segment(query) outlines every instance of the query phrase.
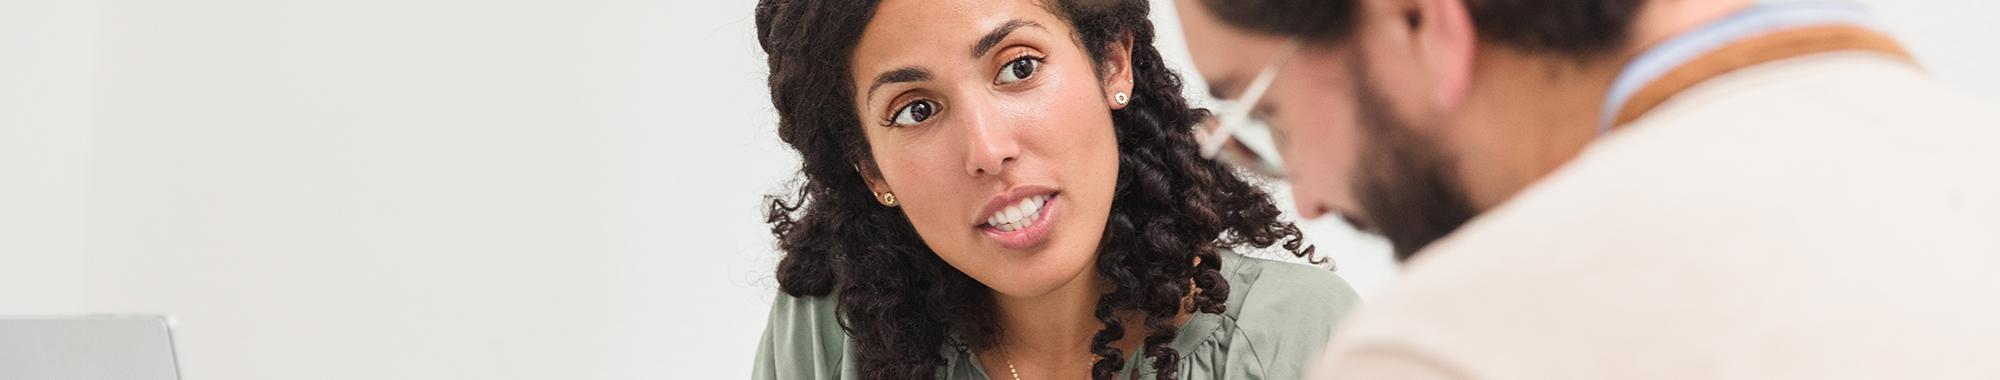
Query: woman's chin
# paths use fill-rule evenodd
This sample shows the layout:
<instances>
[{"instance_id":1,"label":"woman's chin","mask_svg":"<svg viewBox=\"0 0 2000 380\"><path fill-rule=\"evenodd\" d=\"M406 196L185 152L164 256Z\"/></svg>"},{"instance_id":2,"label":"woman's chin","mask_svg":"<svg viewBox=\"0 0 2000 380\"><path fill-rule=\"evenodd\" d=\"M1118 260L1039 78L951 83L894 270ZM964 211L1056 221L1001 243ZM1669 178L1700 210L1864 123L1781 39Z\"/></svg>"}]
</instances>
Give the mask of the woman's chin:
<instances>
[{"instance_id":1,"label":"woman's chin","mask_svg":"<svg viewBox=\"0 0 2000 380\"><path fill-rule=\"evenodd\" d=\"M1078 263L1047 263L1051 265L1020 265L1013 268L990 272L989 278L981 279L984 284L1001 295L1012 298L1039 298L1058 292L1079 281L1092 268L1091 261L1086 259Z\"/></svg>"}]
</instances>

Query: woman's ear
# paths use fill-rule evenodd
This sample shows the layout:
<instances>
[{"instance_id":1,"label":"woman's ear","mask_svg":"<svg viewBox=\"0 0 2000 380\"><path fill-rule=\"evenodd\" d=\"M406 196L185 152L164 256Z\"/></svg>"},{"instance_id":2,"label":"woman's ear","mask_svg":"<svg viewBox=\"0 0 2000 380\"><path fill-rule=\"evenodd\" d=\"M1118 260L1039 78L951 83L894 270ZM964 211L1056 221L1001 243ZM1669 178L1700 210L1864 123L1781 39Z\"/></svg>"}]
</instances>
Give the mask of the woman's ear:
<instances>
[{"instance_id":1,"label":"woman's ear","mask_svg":"<svg viewBox=\"0 0 2000 380\"><path fill-rule=\"evenodd\" d=\"M865 181L871 193L877 194L890 193L892 192L881 174L879 167L871 160L865 159L854 165L857 171Z\"/></svg>"},{"instance_id":2,"label":"woman's ear","mask_svg":"<svg viewBox=\"0 0 2000 380\"><path fill-rule=\"evenodd\" d=\"M1103 76L1104 80L1102 87L1106 91L1105 95L1111 109L1115 110L1122 109L1134 94L1134 74L1131 57L1135 39L1128 32L1123 34L1109 46L1103 67L1106 72Z\"/></svg>"}]
</instances>

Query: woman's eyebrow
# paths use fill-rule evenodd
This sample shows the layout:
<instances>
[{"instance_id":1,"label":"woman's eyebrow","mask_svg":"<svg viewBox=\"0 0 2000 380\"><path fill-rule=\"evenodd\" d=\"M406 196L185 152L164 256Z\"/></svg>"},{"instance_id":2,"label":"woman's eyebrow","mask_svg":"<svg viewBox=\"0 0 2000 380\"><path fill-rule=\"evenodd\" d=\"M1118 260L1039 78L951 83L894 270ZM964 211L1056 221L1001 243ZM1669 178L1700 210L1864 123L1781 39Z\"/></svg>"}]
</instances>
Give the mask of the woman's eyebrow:
<instances>
[{"instance_id":1,"label":"woman's eyebrow","mask_svg":"<svg viewBox=\"0 0 2000 380\"><path fill-rule=\"evenodd\" d=\"M972 58L978 58L997 45L1015 30L1024 27L1031 27L1047 31L1045 27L1034 21L1016 19L1007 22L995 28L977 42L971 49ZM928 70L913 66L900 68L878 75L869 88L867 96L872 98L874 92L880 87L887 84L932 80L932 77Z\"/></svg>"},{"instance_id":2,"label":"woman's eyebrow","mask_svg":"<svg viewBox=\"0 0 2000 380\"><path fill-rule=\"evenodd\" d=\"M872 98L874 92L880 87L886 84L923 81L927 81L933 79L928 70L921 68L912 66L901 68L880 74L874 80L868 91L867 97Z\"/></svg>"},{"instance_id":3,"label":"woman's eyebrow","mask_svg":"<svg viewBox=\"0 0 2000 380\"><path fill-rule=\"evenodd\" d=\"M1022 27L1033 27L1047 32L1046 28L1033 21L1019 19L1015 19L998 26L977 42L971 49L971 57L976 59L982 56L1015 30Z\"/></svg>"}]
</instances>

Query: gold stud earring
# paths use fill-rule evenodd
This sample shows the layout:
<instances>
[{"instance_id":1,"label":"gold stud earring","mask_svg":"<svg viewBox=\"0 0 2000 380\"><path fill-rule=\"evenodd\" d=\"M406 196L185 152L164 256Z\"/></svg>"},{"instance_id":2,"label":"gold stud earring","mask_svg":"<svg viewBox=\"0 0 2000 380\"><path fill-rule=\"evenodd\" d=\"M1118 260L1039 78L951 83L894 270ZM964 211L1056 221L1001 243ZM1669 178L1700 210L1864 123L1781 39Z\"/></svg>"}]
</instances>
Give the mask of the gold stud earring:
<instances>
[{"instance_id":1,"label":"gold stud earring","mask_svg":"<svg viewBox=\"0 0 2000 380\"><path fill-rule=\"evenodd\" d=\"M880 203L888 207L897 207L897 199L893 193L871 193L874 194Z\"/></svg>"},{"instance_id":2,"label":"gold stud earring","mask_svg":"<svg viewBox=\"0 0 2000 380\"><path fill-rule=\"evenodd\" d=\"M1121 105L1125 105L1129 100L1128 94L1121 92L1115 94L1114 99L1117 104Z\"/></svg>"}]
</instances>

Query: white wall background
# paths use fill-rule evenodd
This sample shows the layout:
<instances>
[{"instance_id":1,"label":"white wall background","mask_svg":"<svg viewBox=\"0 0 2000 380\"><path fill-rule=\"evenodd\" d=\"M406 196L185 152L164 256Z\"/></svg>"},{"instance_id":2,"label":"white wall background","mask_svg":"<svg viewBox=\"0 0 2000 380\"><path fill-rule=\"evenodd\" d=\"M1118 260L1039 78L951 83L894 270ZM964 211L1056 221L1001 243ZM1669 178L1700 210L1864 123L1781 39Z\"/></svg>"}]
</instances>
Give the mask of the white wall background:
<instances>
[{"instance_id":1,"label":"white wall background","mask_svg":"<svg viewBox=\"0 0 2000 380\"><path fill-rule=\"evenodd\" d=\"M795 157L776 140L750 15L754 1L152 0L0 0L0 314L161 313L175 315L188 379L680 379L745 377L773 288L769 275L775 256L759 216L760 198L788 181ZM1984 0L1870 1L1940 78L1975 93L2000 99L1999 3ZM1363 293L1371 295L1394 276L1379 240L1356 237L1333 222L1315 221L1305 227ZM1160 6L1163 49L1172 60L1183 56L1170 6Z\"/></svg>"}]
</instances>

